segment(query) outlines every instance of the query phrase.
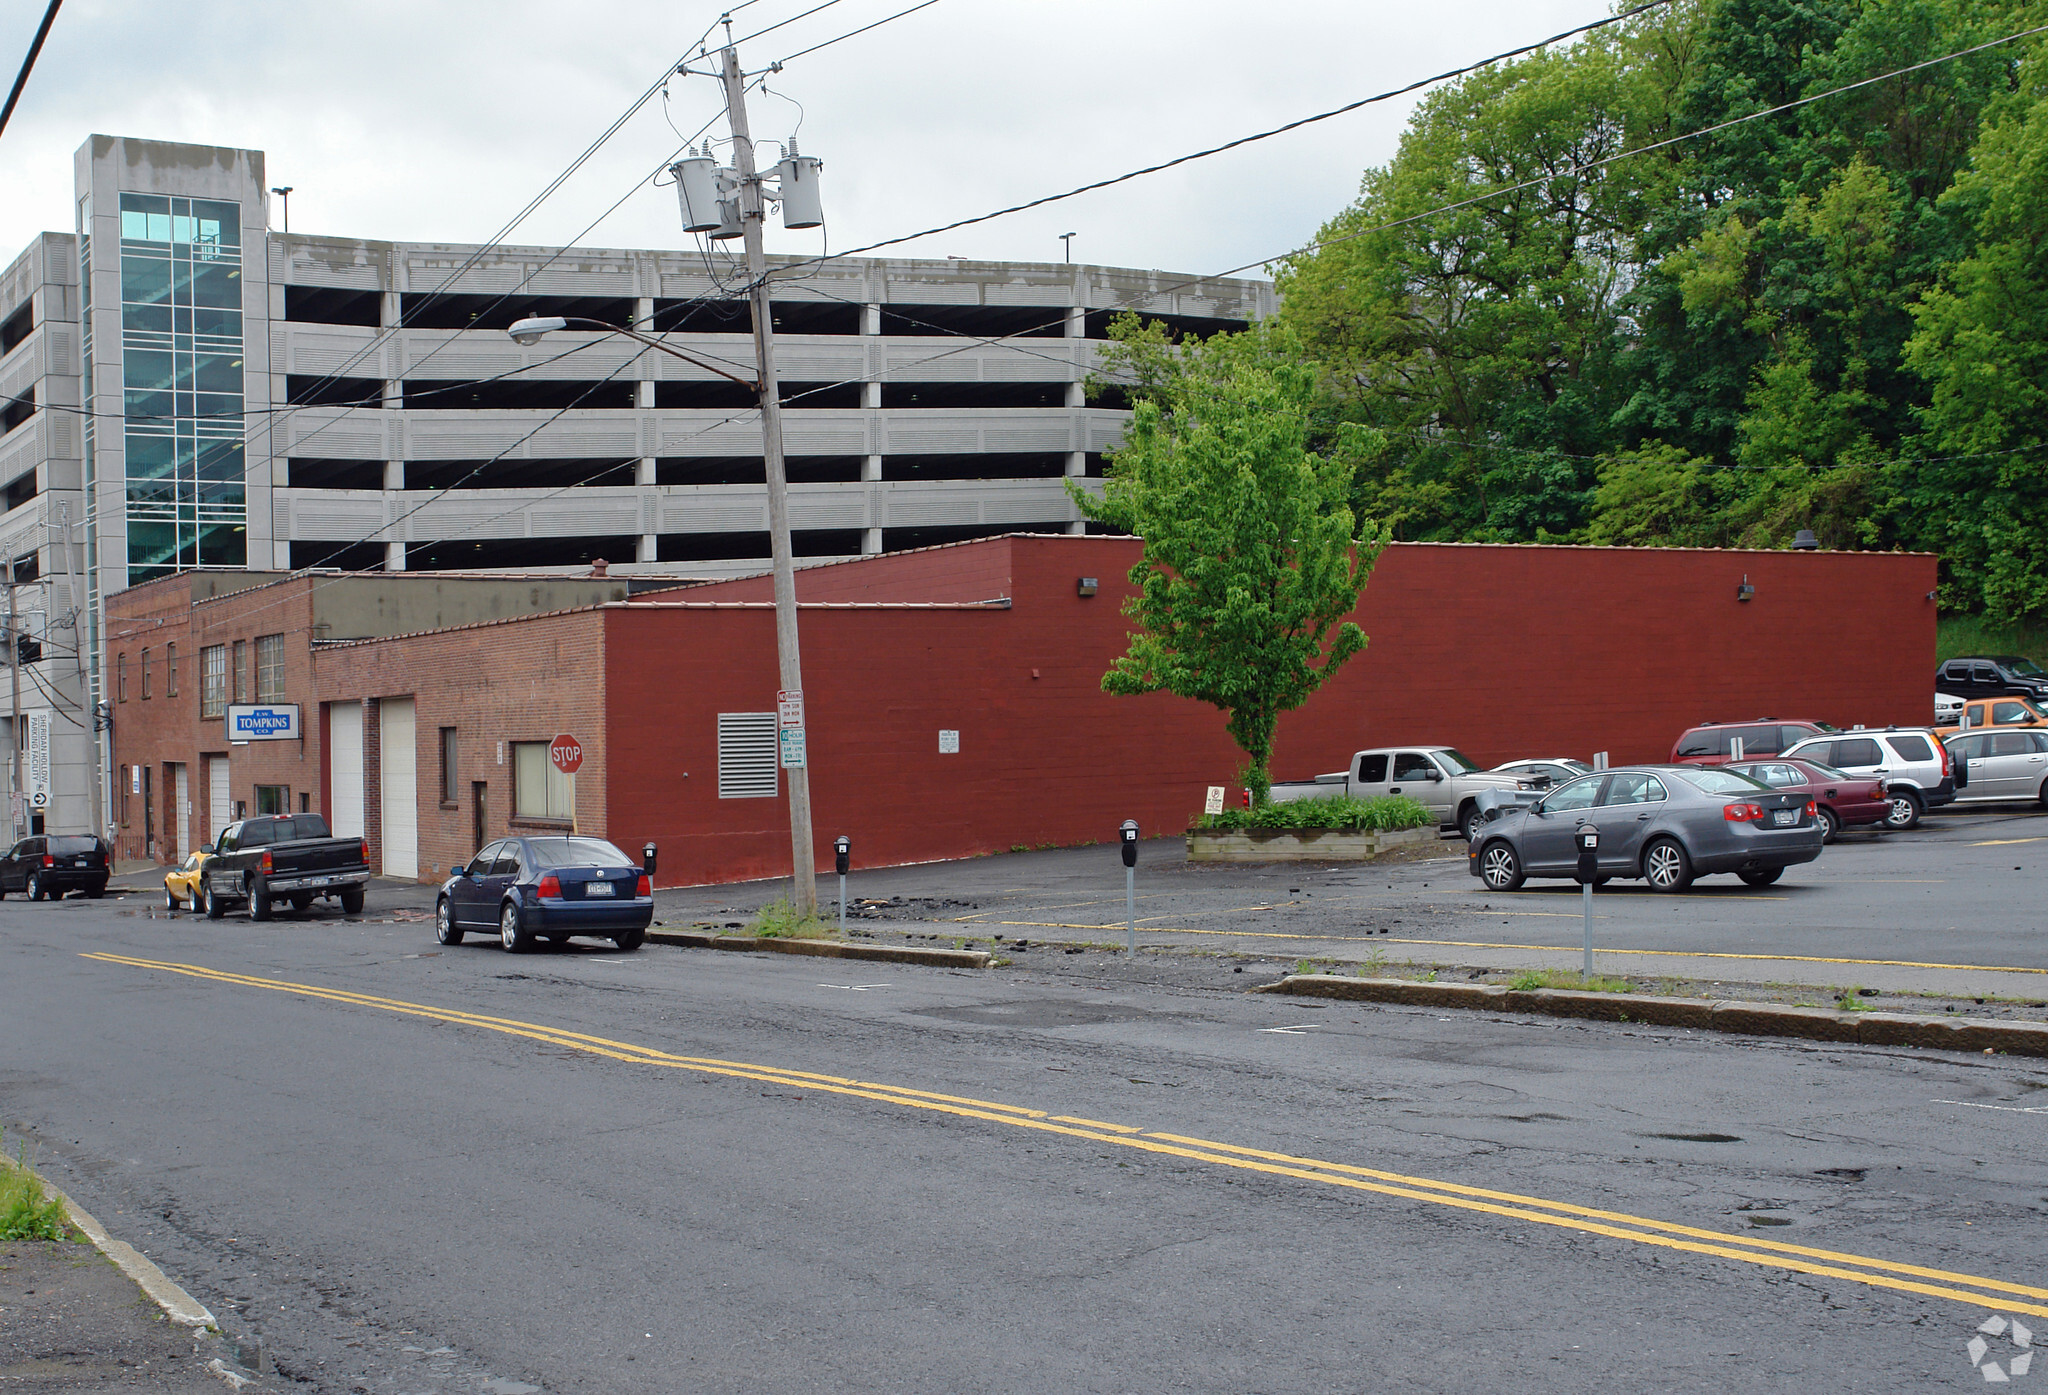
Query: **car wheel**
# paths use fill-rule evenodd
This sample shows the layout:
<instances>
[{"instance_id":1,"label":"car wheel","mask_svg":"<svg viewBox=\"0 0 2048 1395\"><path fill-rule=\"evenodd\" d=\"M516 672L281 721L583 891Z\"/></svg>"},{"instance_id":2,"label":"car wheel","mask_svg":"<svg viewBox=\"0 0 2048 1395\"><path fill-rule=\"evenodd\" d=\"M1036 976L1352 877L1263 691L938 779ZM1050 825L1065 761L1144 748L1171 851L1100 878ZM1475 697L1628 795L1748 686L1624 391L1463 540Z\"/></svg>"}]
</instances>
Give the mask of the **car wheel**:
<instances>
[{"instance_id":1,"label":"car wheel","mask_svg":"<svg viewBox=\"0 0 2048 1395\"><path fill-rule=\"evenodd\" d=\"M106 892L106 888L104 884L99 884L88 888L86 893L89 899L103 899Z\"/></svg>"},{"instance_id":2,"label":"car wheel","mask_svg":"<svg viewBox=\"0 0 2048 1395\"><path fill-rule=\"evenodd\" d=\"M646 929L642 927L620 933L611 937L618 950L630 952L641 948L646 938Z\"/></svg>"},{"instance_id":3,"label":"car wheel","mask_svg":"<svg viewBox=\"0 0 2048 1395\"><path fill-rule=\"evenodd\" d=\"M1817 811L1818 820L1822 829L1824 845L1836 842L1841 826L1839 818L1829 807L1821 806Z\"/></svg>"},{"instance_id":4,"label":"car wheel","mask_svg":"<svg viewBox=\"0 0 2048 1395\"><path fill-rule=\"evenodd\" d=\"M437 942L445 946L460 945L463 941L465 932L453 919L451 900L443 896L437 903L436 912L436 934Z\"/></svg>"},{"instance_id":5,"label":"car wheel","mask_svg":"<svg viewBox=\"0 0 2048 1395\"><path fill-rule=\"evenodd\" d=\"M1900 788L1893 791L1890 796L1891 809L1884 821L1885 828L1901 831L1918 827L1921 817L1922 807L1918 793L1910 788Z\"/></svg>"},{"instance_id":6,"label":"car wheel","mask_svg":"<svg viewBox=\"0 0 2048 1395\"><path fill-rule=\"evenodd\" d=\"M1755 869L1740 871L1737 875L1742 882L1753 887L1762 887L1772 885L1779 880L1783 872L1783 868L1772 868L1770 869Z\"/></svg>"},{"instance_id":7,"label":"car wheel","mask_svg":"<svg viewBox=\"0 0 2048 1395\"><path fill-rule=\"evenodd\" d=\"M272 919L272 901L266 887L260 882L251 882L247 889L252 920L262 922Z\"/></svg>"},{"instance_id":8,"label":"car wheel","mask_svg":"<svg viewBox=\"0 0 2048 1395\"><path fill-rule=\"evenodd\" d=\"M1504 841L1496 841L1483 848L1480 854L1481 879L1489 889L1503 892L1517 890L1524 884L1525 875L1518 856L1512 846Z\"/></svg>"},{"instance_id":9,"label":"car wheel","mask_svg":"<svg viewBox=\"0 0 2048 1395\"><path fill-rule=\"evenodd\" d=\"M365 900L364 888L356 885L342 889L339 898L343 913L350 915L358 915L363 911Z\"/></svg>"},{"instance_id":10,"label":"car wheel","mask_svg":"<svg viewBox=\"0 0 2048 1395\"><path fill-rule=\"evenodd\" d=\"M24 891L25 896L32 901L40 901L46 898L47 894L42 885L38 875L32 873L26 880Z\"/></svg>"},{"instance_id":11,"label":"car wheel","mask_svg":"<svg viewBox=\"0 0 2048 1395\"><path fill-rule=\"evenodd\" d=\"M2048 808L2048 780L2045 779L2038 793L2038 799L2040 803L2044 808Z\"/></svg>"},{"instance_id":12,"label":"car wheel","mask_svg":"<svg viewBox=\"0 0 2048 1395\"><path fill-rule=\"evenodd\" d=\"M310 909L314 899L310 893L295 893L289 897L289 902L295 911L303 913Z\"/></svg>"},{"instance_id":13,"label":"car wheel","mask_svg":"<svg viewBox=\"0 0 2048 1395\"><path fill-rule=\"evenodd\" d=\"M204 893L204 908L207 918L214 920L219 920L223 918L225 913L225 906L212 888L208 886Z\"/></svg>"},{"instance_id":14,"label":"car wheel","mask_svg":"<svg viewBox=\"0 0 2048 1395\"><path fill-rule=\"evenodd\" d=\"M1473 842L1476 831L1484 821L1481 813L1475 801L1467 804L1460 813L1458 823L1460 833L1468 843Z\"/></svg>"},{"instance_id":15,"label":"car wheel","mask_svg":"<svg viewBox=\"0 0 2048 1395\"><path fill-rule=\"evenodd\" d=\"M1671 838L1661 838L1654 841L1645 851L1643 861L1643 874L1653 889L1662 892L1680 892L1689 887L1694 876L1689 857L1681 844Z\"/></svg>"},{"instance_id":16,"label":"car wheel","mask_svg":"<svg viewBox=\"0 0 2048 1395\"><path fill-rule=\"evenodd\" d=\"M530 949L534 941L534 935L524 927L519 907L516 903L508 901L503 907L500 918L501 944L508 953L523 953Z\"/></svg>"},{"instance_id":17,"label":"car wheel","mask_svg":"<svg viewBox=\"0 0 2048 1395\"><path fill-rule=\"evenodd\" d=\"M177 896L167 886L165 892L165 907L168 912L178 912L183 909L182 904Z\"/></svg>"}]
</instances>

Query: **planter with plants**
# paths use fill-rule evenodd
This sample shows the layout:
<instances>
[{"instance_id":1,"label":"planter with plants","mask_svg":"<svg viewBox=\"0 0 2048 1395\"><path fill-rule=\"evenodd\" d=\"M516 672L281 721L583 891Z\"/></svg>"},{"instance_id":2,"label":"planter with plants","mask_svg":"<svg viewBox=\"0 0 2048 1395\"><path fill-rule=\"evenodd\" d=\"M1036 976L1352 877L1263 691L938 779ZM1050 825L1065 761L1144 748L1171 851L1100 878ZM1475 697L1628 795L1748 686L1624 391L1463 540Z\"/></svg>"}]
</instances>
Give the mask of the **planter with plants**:
<instances>
[{"instance_id":1,"label":"planter with plants","mask_svg":"<svg viewBox=\"0 0 2048 1395\"><path fill-rule=\"evenodd\" d=\"M1187 831L1189 861L1365 860L1395 846L1437 838L1436 819L1421 803L1403 796L1360 799L1339 796L1228 810L1196 819Z\"/></svg>"}]
</instances>

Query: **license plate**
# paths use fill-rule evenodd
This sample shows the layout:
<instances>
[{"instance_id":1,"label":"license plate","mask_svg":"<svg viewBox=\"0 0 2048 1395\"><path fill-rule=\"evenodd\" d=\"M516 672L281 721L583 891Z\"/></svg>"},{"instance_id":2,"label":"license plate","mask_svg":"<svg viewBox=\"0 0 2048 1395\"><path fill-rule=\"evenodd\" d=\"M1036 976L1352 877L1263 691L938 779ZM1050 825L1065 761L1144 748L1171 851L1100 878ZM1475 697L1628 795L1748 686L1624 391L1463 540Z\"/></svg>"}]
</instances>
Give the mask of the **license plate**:
<instances>
[{"instance_id":1,"label":"license plate","mask_svg":"<svg viewBox=\"0 0 2048 1395\"><path fill-rule=\"evenodd\" d=\"M80 858L75 860L74 866L78 868L86 868L90 865L88 860L84 858Z\"/></svg>"},{"instance_id":2,"label":"license plate","mask_svg":"<svg viewBox=\"0 0 2048 1395\"><path fill-rule=\"evenodd\" d=\"M613 885L607 882L592 881L585 885L585 897L612 897L616 894Z\"/></svg>"},{"instance_id":3,"label":"license plate","mask_svg":"<svg viewBox=\"0 0 2048 1395\"><path fill-rule=\"evenodd\" d=\"M1799 810L1778 810L1773 813L1773 826L1794 826L1799 820Z\"/></svg>"}]
</instances>

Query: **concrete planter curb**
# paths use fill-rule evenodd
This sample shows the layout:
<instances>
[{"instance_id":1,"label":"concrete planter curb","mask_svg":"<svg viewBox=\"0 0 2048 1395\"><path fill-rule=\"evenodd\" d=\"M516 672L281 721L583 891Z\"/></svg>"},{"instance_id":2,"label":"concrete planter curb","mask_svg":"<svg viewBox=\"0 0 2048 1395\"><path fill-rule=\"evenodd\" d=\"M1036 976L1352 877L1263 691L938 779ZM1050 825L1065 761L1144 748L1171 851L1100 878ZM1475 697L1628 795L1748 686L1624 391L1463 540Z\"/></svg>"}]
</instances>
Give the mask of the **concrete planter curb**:
<instances>
[{"instance_id":1,"label":"concrete planter curb","mask_svg":"<svg viewBox=\"0 0 2048 1395\"><path fill-rule=\"evenodd\" d=\"M1434 827L1385 831L1296 830L1264 829L1221 831L1189 830L1186 837L1188 862L1345 861L1367 860L1390 848L1435 840L1439 835Z\"/></svg>"},{"instance_id":2,"label":"concrete planter curb","mask_svg":"<svg viewBox=\"0 0 2048 1395\"><path fill-rule=\"evenodd\" d=\"M145 1256L126 1243L111 1236L101 1223L66 1194L42 1179L45 1193L61 1201L70 1221L99 1251L142 1289L174 1323L197 1330L217 1327L214 1315Z\"/></svg>"},{"instance_id":3,"label":"concrete planter curb","mask_svg":"<svg viewBox=\"0 0 2048 1395\"><path fill-rule=\"evenodd\" d=\"M856 944L825 940L727 935L649 930L647 941L677 947L772 952L804 956L915 964L936 967L986 969L991 957L989 952Z\"/></svg>"},{"instance_id":4,"label":"concrete planter curb","mask_svg":"<svg viewBox=\"0 0 2048 1395\"><path fill-rule=\"evenodd\" d=\"M2048 1023L1938 1017L1879 1012L1844 1012L1761 1003L1683 999L1644 995L1549 989L1518 991L1494 985L1419 982L1391 979L1349 978L1332 975L1293 975L1252 991L1427 1007L1483 1009L1866 1045L1930 1047L1938 1049L2048 1057Z\"/></svg>"}]
</instances>

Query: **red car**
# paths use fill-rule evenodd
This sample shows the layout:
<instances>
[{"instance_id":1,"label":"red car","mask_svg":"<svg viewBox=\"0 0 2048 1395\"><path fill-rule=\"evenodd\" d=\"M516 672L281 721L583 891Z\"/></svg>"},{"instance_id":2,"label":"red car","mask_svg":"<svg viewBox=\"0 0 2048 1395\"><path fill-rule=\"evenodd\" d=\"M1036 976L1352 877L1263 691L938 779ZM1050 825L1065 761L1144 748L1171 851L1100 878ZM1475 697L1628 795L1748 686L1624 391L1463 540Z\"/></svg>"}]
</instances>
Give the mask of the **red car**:
<instances>
[{"instance_id":1,"label":"red car","mask_svg":"<svg viewBox=\"0 0 2048 1395\"><path fill-rule=\"evenodd\" d=\"M1723 765L1733 760L1756 759L1775 756L1808 737L1833 732L1836 728L1826 723L1795 720L1760 719L1750 722L1728 723L1703 723L1682 733L1673 747L1669 763L1695 765ZM1733 744L1739 741L1741 745L1739 755Z\"/></svg>"},{"instance_id":2,"label":"red car","mask_svg":"<svg viewBox=\"0 0 2048 1395\"><path fill-rule=\"evenodd\" d=\"M1797 758L1729 763L1724 767L1781 790L1805 794L1815 805L1824 833L1823 842L1833 842L1843 827L1881 825L1892 809L1886 782L1869 776L1856 776L1817 762Z\"/></svg>"}]
</instances>

